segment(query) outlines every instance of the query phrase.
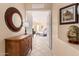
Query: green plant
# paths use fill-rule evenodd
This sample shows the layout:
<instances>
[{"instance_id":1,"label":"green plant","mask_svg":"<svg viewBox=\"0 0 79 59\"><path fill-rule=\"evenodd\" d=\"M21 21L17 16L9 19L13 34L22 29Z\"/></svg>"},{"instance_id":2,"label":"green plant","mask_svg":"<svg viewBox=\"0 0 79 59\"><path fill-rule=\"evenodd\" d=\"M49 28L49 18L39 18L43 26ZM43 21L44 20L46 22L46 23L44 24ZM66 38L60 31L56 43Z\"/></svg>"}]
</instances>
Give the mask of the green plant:
<instances>
[{"instance_id":1,"label":"green plant","mask_svg":"<svg viewBox=\"0 0 79 59\"><path fill-rule=\"evenodd\" d=\"M71 25L69 28L68 34L67 35L69 39L72 38L76 38L74 39L79 40L79 27L75 25Z\"/></svg>"}]
</instances>

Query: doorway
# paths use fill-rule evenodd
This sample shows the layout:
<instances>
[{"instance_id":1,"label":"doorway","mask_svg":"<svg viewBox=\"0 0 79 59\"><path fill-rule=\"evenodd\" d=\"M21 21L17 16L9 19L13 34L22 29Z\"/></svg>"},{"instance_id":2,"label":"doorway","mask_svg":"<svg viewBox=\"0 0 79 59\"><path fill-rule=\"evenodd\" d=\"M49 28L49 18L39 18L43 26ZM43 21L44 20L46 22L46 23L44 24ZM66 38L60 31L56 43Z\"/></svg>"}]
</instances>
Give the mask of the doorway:
<instances>
[{"instance_id":1,"label":"doorway","mask_svg":"<svg viewBox=\"0 0 79 59\"><path fill-rule=\"evenodd\" d=\"M52 32L51 31L52 29L51 29L52 26L51 26L51 11L50 10L29 10L26 12L26 15L28 15L28 17L27 17L28 19L27 20L29 19L29 15L31 19L30 19L29 24L31 22L31 26L30 26L31 28L34 31L34 36L33 36L33 44L32 45L33 45L33 49L34 49L31 55L51 55L51 49L52 49L52 38L51 39L52 35L51 35ZM33 53L36 52L35 54ZM42 50L40 51L40 50ZM41 51L43 51L41 52ZM36 51L37 51L37 52Z\"/></svg>"}]
</instances>

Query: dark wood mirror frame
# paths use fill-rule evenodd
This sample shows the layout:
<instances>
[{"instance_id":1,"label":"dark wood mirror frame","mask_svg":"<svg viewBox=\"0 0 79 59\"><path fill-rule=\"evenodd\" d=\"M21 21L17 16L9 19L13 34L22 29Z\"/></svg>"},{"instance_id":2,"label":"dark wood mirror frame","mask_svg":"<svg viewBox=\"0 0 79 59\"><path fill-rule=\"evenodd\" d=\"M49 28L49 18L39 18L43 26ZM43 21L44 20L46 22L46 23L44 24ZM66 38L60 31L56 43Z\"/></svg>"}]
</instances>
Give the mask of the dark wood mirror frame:
<instances>
[{"instance_id":1,"label":"dark wood mirror frame","mask_svg":"<svg viewBox=\"0 0 79 59\"><path fill-rule=\"evenodd\" d=\"M11 7L7 9L5 13L5 20L7 27L11 30L15 32L18 32L21 28L23 24L23 21L22 16L19 11L15 8L13 7ZM16 13L20 16L21 20L21 24L20 27L16 27L13 23L12 21L12 17L14 13Z\"/></svg>"}]
</instances>

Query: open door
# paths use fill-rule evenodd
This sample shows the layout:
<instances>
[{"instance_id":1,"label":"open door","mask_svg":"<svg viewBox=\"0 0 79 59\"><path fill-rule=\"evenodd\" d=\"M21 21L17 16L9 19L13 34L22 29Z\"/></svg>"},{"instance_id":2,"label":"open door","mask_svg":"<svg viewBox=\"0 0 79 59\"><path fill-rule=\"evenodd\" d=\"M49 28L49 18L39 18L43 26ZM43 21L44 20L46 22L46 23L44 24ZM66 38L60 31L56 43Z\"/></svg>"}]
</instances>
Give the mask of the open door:
<instances>
[{"instance_id":1,"label":"open door","mask_svg":"<svg viewBox=\"0 0 79 59\"><path fill-rule=\"evenodd\" d=\"M27 22L29 22L29 26L31 26L27 29L28 31L28 33L32 33L33 23L34 20L35 22L34 23L36 27L35 28L36 33L39 34L37 33L42 33L40 30L40 28L44 27L40 25L46 23L47 30L47 34L48 44L49 48L52 49L52 25L51 14L51 10L29 10L26 12ZM42 32L45 33L45 32L46 31ZM37 23L36 24L36 22L37 22Z\"/></svg>"}]
</instances>

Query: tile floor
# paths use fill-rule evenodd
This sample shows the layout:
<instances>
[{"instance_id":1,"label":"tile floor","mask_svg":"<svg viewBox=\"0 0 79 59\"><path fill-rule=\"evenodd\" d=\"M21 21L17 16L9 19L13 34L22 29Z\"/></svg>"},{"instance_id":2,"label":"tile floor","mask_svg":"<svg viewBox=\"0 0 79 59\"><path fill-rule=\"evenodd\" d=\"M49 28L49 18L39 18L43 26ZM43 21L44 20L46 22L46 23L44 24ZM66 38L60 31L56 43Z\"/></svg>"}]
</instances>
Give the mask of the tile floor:
<instances>
[{"instance_id":1,"label":"tile floor","mask_svg":"<svg viewBox=\"0 0 79 59\"><path fill-rule=\"evenodd\" d=\"M39 36L40 35L35 35L33 38L32 43L33 47L32 45L32 50L30 54L27 56L52 56L52 53L48 45L47 37Z\"/></svg>"}]
</instances>

